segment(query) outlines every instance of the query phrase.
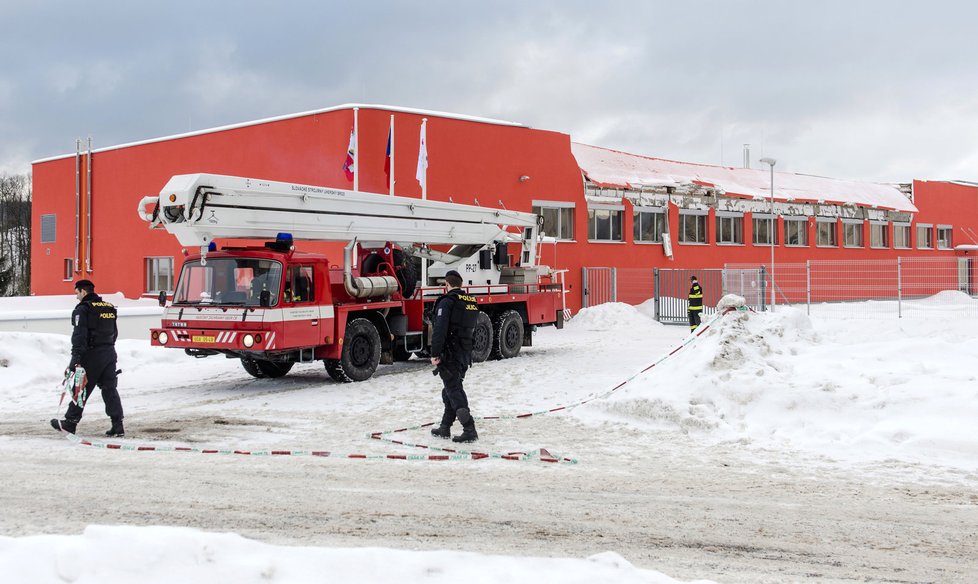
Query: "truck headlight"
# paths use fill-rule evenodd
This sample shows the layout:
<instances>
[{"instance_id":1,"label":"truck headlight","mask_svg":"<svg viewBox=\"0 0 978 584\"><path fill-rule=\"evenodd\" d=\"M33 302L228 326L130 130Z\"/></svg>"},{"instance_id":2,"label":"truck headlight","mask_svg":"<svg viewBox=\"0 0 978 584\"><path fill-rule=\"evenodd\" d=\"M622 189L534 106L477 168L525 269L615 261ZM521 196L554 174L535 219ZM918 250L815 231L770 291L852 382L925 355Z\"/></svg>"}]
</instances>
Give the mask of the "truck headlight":
<instances>
[{"instance_id":1,"label":"truck headlight","mask_svg":"<svg viewBox=\"0 0 978 584\"><path fill-rule=\"evenodd\" d=\"M246 348L250 348L255 344L255 339L253 335L249 334L245 334L242 340L243 344Z\"/></svg>"},{"instance_id":2,"label":"truck headlight","mask_svg":"<svg viewBox=\"0 0 978 584\"><path fill-rule=\"evenodd\" d=\"M161 345L166 345L169 339L169 334L164 331L160 331L158 339Z\"/></svg>"}]
</instances>

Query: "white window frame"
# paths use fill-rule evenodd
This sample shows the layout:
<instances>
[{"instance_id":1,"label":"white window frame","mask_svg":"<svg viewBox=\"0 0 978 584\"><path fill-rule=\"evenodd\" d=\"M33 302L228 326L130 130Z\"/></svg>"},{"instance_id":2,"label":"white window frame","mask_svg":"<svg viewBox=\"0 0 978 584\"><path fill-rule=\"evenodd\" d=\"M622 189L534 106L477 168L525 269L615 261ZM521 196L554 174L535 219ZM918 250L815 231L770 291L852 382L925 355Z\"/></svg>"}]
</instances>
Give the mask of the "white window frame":
<instances>
[{"instance_id":1,"label":"white window frame","mask_svg":"<svg viewBox=\"0 0 978 584\"><path fill-rule=\"evenodd\" d=\"M752 244L756 246L762 246L767 247L772 245L777 246L779 245L778 229L777 228L778 217L769 213L754 213L752 216ZM762 233L769 237L773 237L773 245L765 236L765 241L759 241L758 235ZM758 229L759 225L764 229Z\"/></svg>"},{"instance_id":2,"label":"white window frame","mask_svg":"<svg viewBox=\"0 0 978 584\"><path fill-rule=\"evenodd\" d=\"M544 232L545 236L552 236L556 237L557 241L574 241L576 207L576 203L564 201L532 200L531 205L534 213L537 208L544 209L553 209L558 211L557 216L558 225L556 234ZM570 210L570 216L565 226L563 217L565 208ZM538 213L537 214L542 217L542 214ZM565 234L570 236L565 238ZM565 232L569 230L569 234Z\"/></svg>"},{"instance_id":3,"label":"white window frame","mask_svg":"<svg viewBox=\"0 0 978 584\"><path fill-rule=\"evenodd\" d=\"M912 249L913 245L913 238L914 234L911 223L895 222L893 224L893 245L894 249ZM903 245L898 245L899 242L898 231L904 235L903 239L905 239Z\"/></svg>"},{"instance_id":4,"label":"white window frame","mask_svg":"<svg viewBox=\"0 0 978 584\"><path fill-rule=\"evenodd\" d=\"M743 231L744 227L744 213L721 211L717 211L715 223L716 229L715 234L715 238L717 245L744 245ZM724 222L730 223L730 228L733 232L730 241L725 238Z\"/></svg>"},{"instance_id":5,"label":"white window frame","mask_svg":"<svg viewBox=\"0 0 978 584\"><path fill-rule=\"evenodd\" d=\"M64 270L64 281L72 281L74 277L74 258L64 258L63 266Z\"/></svg>"},{"instance_id":6,"label":"white window frame","mask_svg":"<svg viewBox=\"0 0 978 584\"><path fill-rule=\"evenodd\" d=\"M157 294L162 291L172 294L174 290L175 283L175 265L173 256L150 256L145 258L146 279L145 284L147 294ZM165 262L169 263L170 271L168 278L169 282L165 282L166 276L160 276L159 269L160 264ZM160 287L161 283L169 285L164 288Z\"/></svg>"},{"instance_id":7,"label":"white window frame","mask_svg":"<svg viewBox=\"0 0 978 584\"><path fill-rule=\"evenodd\" d=\"M950 225L944 225L938 224L934 232L937 249L953 249L952 239L953 227ZM942 231L947 233L947 237L942 239L941 235Z\"/></svg>"},{"instance_id":8,"label":"white window frame","mask_svg":"<svg viewBox=\"0 0 978 584\"><path fill-rule=\"evenodd\" d=\"M890 244L889 223L884 221L870 221L870 248L875 249L890 249ZM881 244L876 243L876 235L877 233L881 234L882 240Z\"/></svg>"},{"instance_id":9,"label":"white window frame","mask_svg":"<svg viewBox=\"0 0 978 584\"><path fill-rule=\"evenodd\" d=\"M593 203L588 203L588 241L594 243L624 243L624 205ZM608 220L609 239L598 238L598 212L607 212L610 214ZM618 237L615 239L615 217L617 217L617 223Z\"/></svg>"},{"instance_id":10,"label":"white window frame","mask_svg":"<svg viewBox=\"0 0 978 584\"><path fill-rule=\"evenodd\" d=\"M917 223L914 232L914 242L917 249L934 249L935 242L934 241L934 229L933 224ZM920 236L922 228L927 235L927 240L926 245L922 246L920 244Z\"/></svg>"},{"instance_id":11,"label":"white window frame","mask_svg":"<svg viewBox=\"0 0 978 584\"><path fill-rule=\"evenodd\" d=\"M633 207L633 242L645 244L661 244L668 230L668 216L665 207L639 207ZM642 229L644 223L641 219L640 215L653 215L659 217L656 219L651 219L655 222L661 224L661 229L657 231L653 225L653 239L641 239Z\"/></svg>"},{"instance_id":12,"label":"white window frame","mask_svg":"<svg viewBox=\"0 0 978 584\"><path fill-rule=\"evenodd\" d=\"M787 247L809 247L808 216L783 216L784 245ZM796 225L800 225L800 229L798 230L799 236L802 241L801 243L789 243L789 225Z\"/></svg>"},{"instance_id":13,"label":"white window frame","mask_svg":"<svg viewBox=\"0 0 978 584\"><path fill-rule=\"evenodd\" d=\"M709 241L707 221L708 215L708 211L703 210L681 209L679 215L678 238L678 243L688 245L707 245ZM685 219L690 217L695 218L697 225L697 239L692 241L686 241Z\"/></svg>"},{"instance_id":14,"label":"white window frame","mask_svg":"<svg viewBox=\"0 0 978 584\"><path fill-rule=\"evenodd\" d=\"M843 219L843 247L856 249L861 248L865 248L864 235L864 220Z\"/></svg>"},{"instance_id":15,"label":"white window frame","mask_svg":"<svg viewBox=\"0 0 978 584\"><path fill-rule=\"evenodd\" d=\"M834 218L816 218L816 247L827 248L838 248L838 235L837 220ZM830 226L830 233L833 241L830 243L821 243L820 238L821 231L819 228L822 224Z\"/></svg>"}]
</instances>

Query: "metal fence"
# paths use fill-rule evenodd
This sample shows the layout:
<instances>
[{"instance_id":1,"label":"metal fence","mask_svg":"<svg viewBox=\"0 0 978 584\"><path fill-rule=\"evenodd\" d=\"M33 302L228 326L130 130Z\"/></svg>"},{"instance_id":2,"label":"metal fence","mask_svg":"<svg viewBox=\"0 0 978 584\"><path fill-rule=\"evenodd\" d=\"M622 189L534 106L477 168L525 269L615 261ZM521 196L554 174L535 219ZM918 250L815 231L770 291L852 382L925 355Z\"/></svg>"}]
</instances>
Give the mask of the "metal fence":
<instances>
[{"instance_id":1,"label":"metal fence","mask_svg":"<svg viewBox=\"0 0 978 584\"><path fill-rule=\"evenodd\" d=\"M704 290L704 304L708 313L722 295L731 293L744 297L749 305L759 310L770 310L772 283L776 305L793 305L815 315L876 318L880 316L923 317L949 312L964 317L978 317L978 275L974 258L899 258L891 260L814 260L802 263L775 264L772 277L771 265L761 264L728 264L722 269L700 269L584 268L584 307L615 301L637 304L653 299L657 321L685 324L689 275L697 275Z\"/></svg>"}]
</instances>

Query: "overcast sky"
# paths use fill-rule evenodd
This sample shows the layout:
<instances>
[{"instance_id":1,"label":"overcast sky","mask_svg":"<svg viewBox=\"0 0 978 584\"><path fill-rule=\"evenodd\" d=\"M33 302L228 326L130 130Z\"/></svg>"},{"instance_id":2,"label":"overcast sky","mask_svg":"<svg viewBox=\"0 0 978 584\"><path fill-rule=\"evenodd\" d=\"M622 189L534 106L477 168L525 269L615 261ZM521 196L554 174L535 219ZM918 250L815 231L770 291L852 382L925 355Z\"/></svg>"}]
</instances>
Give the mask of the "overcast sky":
<instances>
[{"instance_id":1,"label":"overcast sky","mask_svg":"<svg viewBox=\"0 0 978 584\"><path fill-rule=\"evenodd\" d=\"M98 1L0 0L0 173L27 172L31 160L73 152L76 138L92 136L95 148L353 102L395 105L501 119L570 134L575 141L666 159L741 166L743 143L750 143L755 167L762 156L778 158L778 170L864 180L905 181L914 178L978 180L978 3L941 1L656 0L382 1Z\"/></svg>"}]
</instances>

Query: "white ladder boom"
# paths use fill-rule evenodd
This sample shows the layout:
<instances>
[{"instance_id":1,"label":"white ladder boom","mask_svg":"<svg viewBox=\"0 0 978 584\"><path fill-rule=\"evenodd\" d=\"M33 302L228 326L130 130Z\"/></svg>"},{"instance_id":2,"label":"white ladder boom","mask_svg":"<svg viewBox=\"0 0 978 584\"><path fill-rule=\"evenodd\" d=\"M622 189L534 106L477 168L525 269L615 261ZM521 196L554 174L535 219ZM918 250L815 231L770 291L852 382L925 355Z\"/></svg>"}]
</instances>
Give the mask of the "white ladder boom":
<instances>
[{"instance_id":1,"label":"white ladder boom","mask_svg":"<svg viewBox=\"0 0 978 584\"><path fill-rule=\"evenodd\" d=\"M388 241L433 244L484 244L511 239L507 227L522 229L521 240L533 263L536 257L536 239L537 215L530 213L313 186L210 174L173 175L158 196L143 197L138 206L139 217L149 222L151 228L164 227L184 246L206 246L215 239L274 239L278 233L289 232L294 239L326 241ZM158 205L150 212L145 211L148 204Z\"/></svg>"}]
</instances>

